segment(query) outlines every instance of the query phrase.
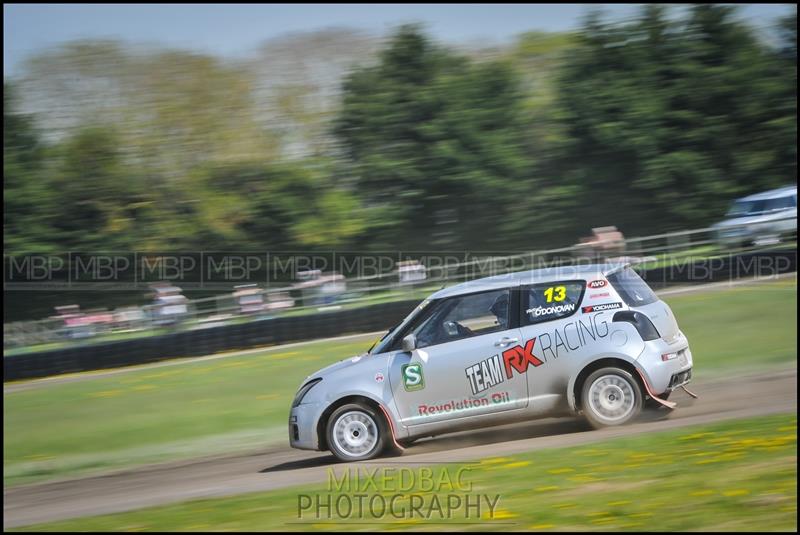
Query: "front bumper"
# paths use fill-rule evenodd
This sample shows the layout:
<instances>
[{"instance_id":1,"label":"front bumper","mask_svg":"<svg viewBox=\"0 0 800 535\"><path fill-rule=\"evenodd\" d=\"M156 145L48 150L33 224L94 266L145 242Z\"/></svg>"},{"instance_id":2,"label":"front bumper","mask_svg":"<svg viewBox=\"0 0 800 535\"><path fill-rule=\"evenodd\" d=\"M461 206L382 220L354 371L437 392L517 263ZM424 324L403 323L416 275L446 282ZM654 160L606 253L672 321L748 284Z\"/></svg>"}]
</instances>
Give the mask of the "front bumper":
<instances>
[{"instance_id":1,"label":"front bumper","mask_svg":"<svg viewBox=\"0 0 800 535\"><path fill-rule=\"evenodd\" d=\"M326 405L319 403L303 403L291 409L290 413L288 426L290 446L297 449L314 450L319 450L319 445L317 431L317 425Z\"/></svg>"},{"instance_id":2,"label":"front bumper","mask_svg":"<svg viewBox=\"0 0 800 535\"><path fill-rule=\"evenodd\" d=\"M662 339L646 342L646 346L637 361L640 368L654 393L661 394L668 392L687 384L691 381L693 364L693 358L686 338L682 335L670 344ZM663 361L662 356L668 354L678 354L675 358Z\"/></svg>"}]
</instances>

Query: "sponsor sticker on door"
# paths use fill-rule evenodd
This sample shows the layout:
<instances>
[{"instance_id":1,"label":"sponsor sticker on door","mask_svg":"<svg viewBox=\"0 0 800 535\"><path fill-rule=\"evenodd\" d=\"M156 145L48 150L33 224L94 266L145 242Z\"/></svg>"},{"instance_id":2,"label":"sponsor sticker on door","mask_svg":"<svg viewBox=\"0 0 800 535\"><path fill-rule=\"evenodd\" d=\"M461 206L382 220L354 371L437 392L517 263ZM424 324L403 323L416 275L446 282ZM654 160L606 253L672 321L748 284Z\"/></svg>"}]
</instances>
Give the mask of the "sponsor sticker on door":
<instances>
[{"instance_id":1,"label":"sponsor sticker on door","mask_svg":"<svg viewBox=\"0 0 800 535\"><path fill-rule=\"evenodd\" d=\"M418 363L410 363L402 366L401 371L404 387L406 391L416 391L424 388L424 379L422 365Z\"/></svg>"},{"instance_id":2,"label":"sponsor sticker on door","mask_svg":"<svg viewBox=\"0 0 800 535\"><path fill-rule=\"evenodd\" d=\"M584 313L599 312L609 310L618 309L622 308L622 302L615 302L613 303L607 303L582 307L582 312Z\"/></svg>"}]
</instances>

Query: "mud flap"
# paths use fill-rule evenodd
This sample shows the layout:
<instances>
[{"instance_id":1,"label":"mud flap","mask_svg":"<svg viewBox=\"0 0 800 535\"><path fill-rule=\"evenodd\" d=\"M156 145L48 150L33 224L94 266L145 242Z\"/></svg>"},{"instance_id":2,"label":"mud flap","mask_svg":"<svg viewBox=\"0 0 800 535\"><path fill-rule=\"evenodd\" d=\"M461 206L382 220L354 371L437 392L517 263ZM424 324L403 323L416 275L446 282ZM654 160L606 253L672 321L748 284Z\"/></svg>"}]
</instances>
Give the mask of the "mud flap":
<instances>
[{"instance_id":1,"label":"mud flap","mask_svg":"<svg viewBox=\"0 0 800 535\"><path fill-rule=\"evenodd\" d=\"M686 393L690 396L695 399L698 399L698 396L690 391L684 386L686 385L681 385L681 387L684 391Z\"/></svg>"},{"instance_id":2,"label":"mud flap","mask_svg":"<svg viewBox=\"0 0 800 535\"><path fill-rule=\"evenodd\" d=\"M406 449L400 445L395 436L395 432L393 422L388 412L382 404L378 404L384 414L387 422L388 422L391 436L394 445L399 451L403 451Z\"/></svg>"},{"instance_id":3,"label":"mud flap","mask_svg":"<svg viewBox=\"0 0 800 535\"><path fill-rule=\"evenodd\" d=\"M673 409L678 405L674 402L673 402L659 398L653 391L648 381L641 371L637 367L637 371L642 379L648 394L651 398L665 407Z\"/></svg>"}]
</instances>

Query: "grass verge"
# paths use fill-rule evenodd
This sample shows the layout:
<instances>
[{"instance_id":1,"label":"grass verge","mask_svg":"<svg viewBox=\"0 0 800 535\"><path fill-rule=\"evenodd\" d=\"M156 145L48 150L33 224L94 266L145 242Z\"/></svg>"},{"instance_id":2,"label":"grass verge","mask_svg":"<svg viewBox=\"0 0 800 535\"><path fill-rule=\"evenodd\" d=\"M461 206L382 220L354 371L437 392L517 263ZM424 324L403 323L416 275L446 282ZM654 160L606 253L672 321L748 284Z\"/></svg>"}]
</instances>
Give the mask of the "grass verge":
<instances>
[{"instance_id":1,"label":"grass verge","mask_svg":"<svg viewBox=\"0 0 800 535\"><path fill-rule=\"evenodd\" d=\"M452 530L677 531L730 531L797 530L797 420L794 414L731 421L642 436L626 437L579 447L543 450L502 458L488 458L477 463L437 465L431 468L412 469L402 477L399 468L378 473L373 486L363 476L355 483L354 476L344 485L342 467L322 485L196 501L123 513L31 526L23 530L48 531L214 531L403 530L448 531ZM346 505L318 509L313 504L329 501ZM483 506L469 510L465 505L467 497ZM461 498L458 507L452 495ZM381 510L380 503L392 504Z\"/></svg>"}]
</instances>

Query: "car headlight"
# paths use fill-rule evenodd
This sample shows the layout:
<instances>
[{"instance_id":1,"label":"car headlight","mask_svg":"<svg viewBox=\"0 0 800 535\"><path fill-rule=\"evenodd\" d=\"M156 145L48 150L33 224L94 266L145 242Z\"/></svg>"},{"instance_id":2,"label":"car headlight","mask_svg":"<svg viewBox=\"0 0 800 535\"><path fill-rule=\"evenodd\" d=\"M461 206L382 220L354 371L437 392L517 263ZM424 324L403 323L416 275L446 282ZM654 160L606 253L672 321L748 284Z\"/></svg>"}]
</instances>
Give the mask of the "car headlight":
<instances>
[{"instance_id":1,"label":"car headlight","mask_svg":"<svg viewBox=\"0 0 800 535\"><path fill-rule=\"evenodd\" d=\"M310 390L313 387L317 384L323 379L319 378L315 378L303 385L298 391L296 395L292 404L292 408L298 406L302 401L304 397Z\"/></svg>"}]
</instances>

